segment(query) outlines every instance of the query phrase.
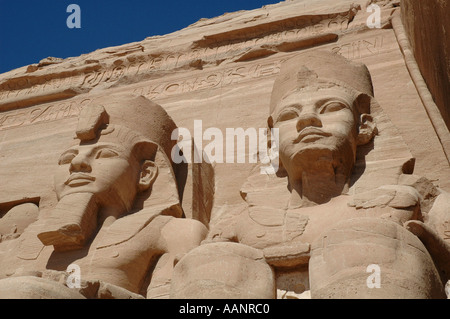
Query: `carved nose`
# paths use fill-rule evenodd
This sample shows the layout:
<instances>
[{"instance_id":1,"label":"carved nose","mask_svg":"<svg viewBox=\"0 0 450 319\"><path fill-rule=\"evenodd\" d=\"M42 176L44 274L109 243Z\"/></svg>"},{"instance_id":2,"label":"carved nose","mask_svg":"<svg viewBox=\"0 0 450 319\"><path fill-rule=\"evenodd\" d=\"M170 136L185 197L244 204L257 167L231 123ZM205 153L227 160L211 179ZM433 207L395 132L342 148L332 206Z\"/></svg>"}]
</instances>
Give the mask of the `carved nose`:
<instances>
[{"instance_id":1,"label":"carved nose","mask_svg":"<svg viewBox=\"0 0 450 319\"><path fill-rule=\"evenodd\" d=\"M300 116L297 121L296 127L298 132L299 132L305 128L310 126L313 127L322 127L322 123L319 117L314 113L308 113Z\"/></svg>"},{"instance_id":2,"label":"carved nose","mask_svg":"<svg viewBox=\"0 0 450 319\"><path fill-rule=\"evenodd\" d=\"M92 170L88 156L85 154L80 153L72 159L71 164L69 169L70 173L75 172L85 172L90 173Z\"/></svg>"}]
</instances>

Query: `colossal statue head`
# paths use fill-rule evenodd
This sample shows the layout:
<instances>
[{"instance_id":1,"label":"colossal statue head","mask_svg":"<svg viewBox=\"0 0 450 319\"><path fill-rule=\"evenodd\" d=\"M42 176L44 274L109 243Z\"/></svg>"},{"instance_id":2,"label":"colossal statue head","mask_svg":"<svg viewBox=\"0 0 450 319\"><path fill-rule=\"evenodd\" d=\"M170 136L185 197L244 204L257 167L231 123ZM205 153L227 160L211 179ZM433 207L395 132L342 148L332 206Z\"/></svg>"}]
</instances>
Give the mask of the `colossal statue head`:
<instances>
[{"instance_id":1,"label":"colossal statue head","mask_svg":"<svg viewBox=\"0 0 450 319\"><path fill-rule=\"evenodd\" d=\"M55 189L59 199L69 194L83 192L96 193L102 205L122 205L124 210L129 210L137 192L148 189L157 172L154 162L156 152L159 146L170 159L170 151L173 146L170 136L176 125L162 107L143 97L120 96L101 100L98 104L83 109L80 115L76 132L77 142L61 154L58 170L55 175Z\"/></svg>"},{"instance_id":2,"label":"colossal statue head","mask_svg":"<svg viewBox=\"0 0 450 319\"><path fill-rule=\"evenodd\" d=\"M368 143L376 132L376 127L370 114L371 104L375 102L370 74L366 66L359 63L352 62L338 55L320 51L311 53L300 54L284 62L273 88L270 105L269 128L279 128L279 148L280 166L287 174L291 188L295 188L295 184L299 184L304 193L309 192L314 203L324 202L341 193L348 185L348 181L356 156L356 147ZM331 179L335 183L328 183Z\"/></svg>"},{"instance_id":3,"label":"colossal statue head","mask_svg":"<svg viewBox=\"0 0 450 319\"><path fill-rule=\"evenodd\" d=\"M96 100L95 104L89 105L82 110L79 117L75 141L72 146L62 152L55 175L55 189L59 206L65 213L58 212L58 205L49 223L50 229L39 234L40 240L46 245L52 245L63 250L82 246L101 222L111 216L117 219L132 208L137 194L150 190L158 174L158 166L154 163L157 152L162 153L171 166L170 153L175 141L170 140L171 133L177 126L161 106L141 96L114 95Z\"/></svg>"}]
</instances>

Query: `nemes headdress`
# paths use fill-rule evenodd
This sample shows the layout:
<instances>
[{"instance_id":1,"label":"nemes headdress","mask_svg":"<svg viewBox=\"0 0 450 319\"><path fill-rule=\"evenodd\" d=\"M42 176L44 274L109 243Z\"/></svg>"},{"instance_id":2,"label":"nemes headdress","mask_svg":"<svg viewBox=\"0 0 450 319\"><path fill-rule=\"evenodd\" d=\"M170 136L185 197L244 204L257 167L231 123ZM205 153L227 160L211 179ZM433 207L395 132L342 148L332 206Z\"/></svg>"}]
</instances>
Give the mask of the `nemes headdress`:
<instances>
[{"instance_id":1,"label":"nemes headdress","mask_svg":"<svg viewBox=\"0 0 450 319\"><path fill-rule=\"evenodd\" d=\"M374 95L371 77L367 68L364 64L351 61L337 54L325 51L314 51L300 54L283 62L278 76L274 83L270 105L270 115L273 112L276 106L283 97L289 92L311 86L324 87L332 85L336 85L364 94L372 101Z\"/></svg>"},{"instance_id":2,"label":"nemes headdress","mask_svg":"<svg viewBox=\"0 0 450 319\"><path fill-rule=\"evenodd\" d=\"M98 138L103 135L109 135L122 140L122 142L134 144L141 142L150 142L160 147L168 158L171 159L171 151L177 141L171 140L171 134L177 127L173 120L161 106L153 102L142 96L138 96L126 94L116 94L96 99L89 105L83 108L79 116L78 125L76 131L77 138L83 142L87 142Z\"/></svg>"}]
</instances>

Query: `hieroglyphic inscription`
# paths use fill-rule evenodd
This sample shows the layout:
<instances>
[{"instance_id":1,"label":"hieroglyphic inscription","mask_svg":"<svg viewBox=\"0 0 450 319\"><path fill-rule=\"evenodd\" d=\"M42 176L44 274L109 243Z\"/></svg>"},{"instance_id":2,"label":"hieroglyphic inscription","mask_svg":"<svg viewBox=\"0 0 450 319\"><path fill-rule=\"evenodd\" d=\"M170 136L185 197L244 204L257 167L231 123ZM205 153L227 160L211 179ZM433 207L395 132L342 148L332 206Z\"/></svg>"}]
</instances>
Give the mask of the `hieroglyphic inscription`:
<instances>
[{"instance_id":1,"label":"hieroglyphic inscription","mask_svg":"<svg viewBox=\"0 0 450 319\"><path fill-rule=\"evenodd\" d=\"M125 62L120 66L95 72L87 75L82 83L82 87L94 87L103 82L108 83L113 83L119 80L123 77L131 78L141 74L146 74L158 71L168 71L186 66L194 61L201 60L214 63L226 57L233 56L233 52L238 52L247 49L269 44L278 44L285 41L298 40L302 38L309 37L327 32L334 31L339 31L346 28L348 20L340 17L327 21L321 21L311 25L305 26L299 29L294 29L272 33L263 37L250 39L243 41L230 40L226 42L221 42L221 46L216 46L198 47L187 52L173 53L153 53L146 55L134 56L131 62L127 66Z\"/></svg>"},{"instance_id":2,"label":"hieroglyphic inscription","mask_svg":"<svg viewBox=\"0 0 450 319\"><path fill-rule=\"evenodd\" d=\"M203 72L199 71L197 76L187 76L170 81L152 81L143 86L135 88L133 92L145 96L150 99L157 99L185 93L208 89L218 88L233 84L251 80L256 78L276 75L279 71L279 67L283 59L270 58L264 63L245 63L238 66L226 68L217 71ZM82 106L86 105L91 100L86 99L79 101L69 101L61 103L47 104L37 107L0 113L0 130L42 122L77 116ZM54 85L61 86L65 83L71 85L75 79L84 86L95 85L104 81L116 81L130 72L139 73L145 68L142 62L134 60L130 66L118 65L113 69L100 72L96 71L84 76L79 75L72 78L60 79L61 83L56 83L57 78L43 85L47 86ZM370 55L376 55L384 50L382 34L371 39L363 39L338 45L328 46L328 49L335 53L343 55L348 58L355 59ZM198 56L210 49L199 49L194 52ZM169 59L173 63L179 61L173 53ZM27 88L27 92L33 92L34 87ZM153 63L152 69L158 67L157 63ZM164 62L160 56L158 63Z\"/></svg>"},{"instance_id":3,"label":"hieroglyphic inscription","mask_svg":"<svg viewBox=\"0 0 450 319\"><path fill-rule=\"evenodd\" d=\"M244 81L266 76L270 76L278 73L282 60L274 60L276 61L260 64L255 64L248 66L242 66L230 68L215 72L211 72L197 77L186 77L173 81L161 82L136 88L133 93L143 95L150 99L155 99L180 94L192 92L207 89L218 88L236 83L240 83Z\"/></svg>"},{"instance_id":4,"label":"hieroglyphic inscription","mask_svg":"<svg viewBox=\"0 0 450 319\"><path fill-rule=\"evenodd\" d=\"M197 60L201 60L215 64L219 60L238 54L244 50L264 45L278 44L284 41L298 40L307 37L329 32L339 32L347 28L349 19L348 13L340 13L327 16L315 16L299 17L273 22L267 32L258 37L250 33L237 30L241 35L241 39L232 39L215 41L213 35L209 40L209 44L205 46L199 46L186 52L184 47L177 53L174 49L169 53L158 51L145 54L137 54L130 57L123 57L115 60L113 64L103 69L98 64L81 70L75 70L61 77L50 74L40 76L28 76L9 80L0 84L0 100L11 98L19 98L34 94L42 93L50 89L67 88L71 87L92 88L101 83L115 83L124 77L131 78L143 74L150 74L157 71L167 71L186 66Z\"/></svg>"},{"instance_id":5,"label":"hieroglyphic inscription","mask_svg":"<svg viewBox=\"0 0 450 319\"><path fill-rule=\"evenodd\" d=\"M62 88L79 87L83 82L84 77L88 74L100 68L99 64L93 66L85 67L71 71L63 72L57 76L51 73L43 75L37 76L32 75L19 77L19 78L8 79L0 84L0 101L9 98L16 98L21 96L25 96Z\"/></svg>"},{"instance_id":6,"label":"hieroglyphic inscription","mask_svg":"<svg viewBox=\"0 0 450 319\"><path fill-rule=\"evenodd\" d=\"M81 86L82 81L79 81L83 79L80 75L73 77L59 78L53 79L41 85L37 84L32 86L32 87L10 91L0 91L0 105L7 101L24 99L30 96L38 96L45 95L46 93L60 89L62 90L72 88L76 88Z\"/></svg>"},{"instance_id":7,"label":"hieroglyphic inscription","mask_svg":"<svg viewBox=\"0 0 450 319\"><path fill-rule=\"evenodd\" d=\"M143 95L150 99L156 99L205 89L209 89L223 87L235 83L239 83L248 80L264 76L271 76L279 73L279 67L284 59L272 59L264 63L247 65L243 65L214 72L210 72L196 77L187 77L172 81L159 82L134 89L134 93ZM371 39L365 39L339 45L340 46L330 46L328 49L335 53L343 55L350 59L355 59L371 55L379 54L382 50L383 46L383 36L381 35Z\"/></svg>"},{"instance_id":8,"label":"hieroglyphic inscription","mask_svg":"<svg viewBox=\"0 0 450 319\"><path fill-rule=\"evenodd\" d=\"M0 130L18 127L24 125L29 125L37 123L58 120L66 118L78 116L79 113L82 107L90 102L90 99L84 99L80 101L71 101L36 107L24 110L16 111L17 110L1 113L0 114Z\"/></svg>"},{"instance_id":9,"label":"hieroglyphic inscription","mask_svg":"<svg viewBox=\"0 0 450 319\"><path fill-rule=\"evenodd\" d=\"M367 39L359 40L339 45L332 48L332 52L339 54L349 59L355 59L362 58L367 56L379 54L383 48L383 40L384 42L383 36L378 36L371 39Z\"/></svg>"}]
</instances>

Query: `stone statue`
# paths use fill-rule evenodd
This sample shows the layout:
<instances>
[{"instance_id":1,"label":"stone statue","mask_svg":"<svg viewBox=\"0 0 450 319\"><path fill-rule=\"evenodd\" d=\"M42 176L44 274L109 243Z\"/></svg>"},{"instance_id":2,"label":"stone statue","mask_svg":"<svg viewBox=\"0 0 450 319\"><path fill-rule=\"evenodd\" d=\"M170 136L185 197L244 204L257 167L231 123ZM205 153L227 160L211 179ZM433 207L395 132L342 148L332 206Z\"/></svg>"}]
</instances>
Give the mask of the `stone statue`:
<instances>
[{"instance_id":1,"label":"stone statue","mask_svg":"<svg viewBox=\"0 0 450 319\"><path fill-rule=\"evenodd\" d=\"M368 161L366 156L377 149L374 139L381 141L389 133L374 96L370 73L365 65L353 62L335 54L315 51L298 55L284 62L273 88L267 127L279 129L279 169L276 176L252 175L240 191L247 204L235 212L230 212L212 227L208 239L181 259L175 268L171 295L176 298L270 298L281 297L306 297L301 293L310 293L311 298L445 298L444 286L450 277L450 195L436 188L430 181L412 174L415 159L391 154L381 160ZM376 116L381 123L378 129Z\"/></svg>"},{"instance_id":2,"label":"stone statue","mask_svg":"<svg viewBox=\"0 0 450 319\"><path fill-rule=\"evenodd\" d=\"M173 266L177 259L201 242L207 234L207 228L199 221L184 218L178 193L177 181L170 155L174 142L169 138L176 125L162 107L141 96L115 95L96 100L81 111L73 144L61 154L54 178L57 201L55 206L39 213L39 218L28 226L17 238L3 242L0 248L0 298L168 298ZM73 287L66 269L79 269L78 286Z\"/></svg>"}]
</instances>

